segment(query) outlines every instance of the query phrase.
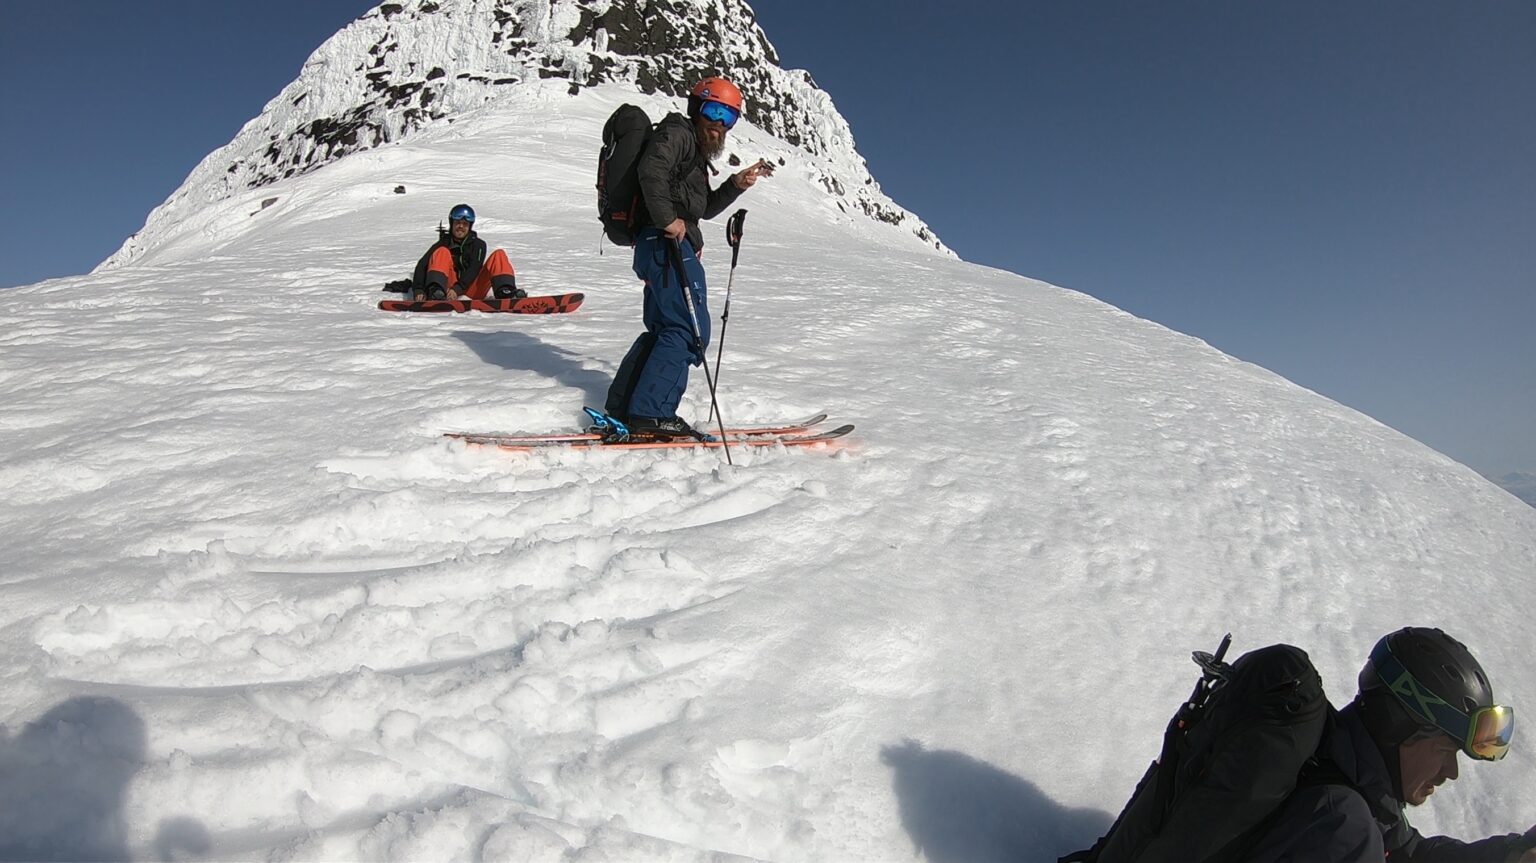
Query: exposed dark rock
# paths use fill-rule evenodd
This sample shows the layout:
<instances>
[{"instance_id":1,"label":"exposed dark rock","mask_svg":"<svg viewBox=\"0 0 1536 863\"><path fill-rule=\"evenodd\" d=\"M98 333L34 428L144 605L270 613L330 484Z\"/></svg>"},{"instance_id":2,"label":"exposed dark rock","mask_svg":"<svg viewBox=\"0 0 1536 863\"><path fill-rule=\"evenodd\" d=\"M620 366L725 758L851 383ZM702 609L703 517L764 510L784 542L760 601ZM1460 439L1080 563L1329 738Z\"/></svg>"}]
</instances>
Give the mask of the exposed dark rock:
<instances>
[{"instance_id":1,"label":"exposed dark rock","mask_svg":"<svg viewBox=\"0 0 1536 863\"><path fill-rule=\"evenodd\" d=\"M836 176L812 162L813 177L845 211L859 211L881 222L900 224L912 218L882 195L854 153L844 125L807 72L787 73L778 67L779 58L743 0L696 3L685 0L421 0L415 3L387 2L349 26L352 39L335 38L320 47L284 95L283 110L259 117L231 143L227 168L211 164L202 170L220 179L198 183L196 172L183 188L214 199L311 171L349 154L408 136L429 123L454 121L454 114L485 104L499 87L518 86L532 77L568 81L567 92L618 81L648 94L683 99L696 81L711 74L728 76L748 94L744 115L754 125L816 157L829 157L853 168ZM435 56L432 49L447 28L458 28L453 56ZM912 220L913 233L925 242L939 243L918 221ZM356 69L352 77L334 73Z\"/></svg>"}]
</instances>

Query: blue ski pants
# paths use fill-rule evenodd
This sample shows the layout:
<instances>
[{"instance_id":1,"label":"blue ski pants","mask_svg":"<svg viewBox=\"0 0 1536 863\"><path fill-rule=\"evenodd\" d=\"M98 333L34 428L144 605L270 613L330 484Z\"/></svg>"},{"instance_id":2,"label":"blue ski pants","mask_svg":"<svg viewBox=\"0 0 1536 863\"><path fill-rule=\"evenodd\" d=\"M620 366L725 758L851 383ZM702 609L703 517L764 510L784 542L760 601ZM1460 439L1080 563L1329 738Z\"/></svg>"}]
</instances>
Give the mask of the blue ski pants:
<instances>
[{"instance_id":1,"label":"blue ski pants","mask_svg":"<svg viewBox=\"0 0 1536 863\"><path fill-rule=\"evenodd\" d=\"M604 405L610 414L664 418L675 416L687 384L688 366L703 364L710 333L705 273L690 242L680 242L682 263L697 319L699 338L694 335L695 316L691 315L668 247L671 243L659 229L649 228L638 234L633 257L633 270L644 282L643 323L647 331L637 338L622 362Z\"/></svg>"}]
</instances>

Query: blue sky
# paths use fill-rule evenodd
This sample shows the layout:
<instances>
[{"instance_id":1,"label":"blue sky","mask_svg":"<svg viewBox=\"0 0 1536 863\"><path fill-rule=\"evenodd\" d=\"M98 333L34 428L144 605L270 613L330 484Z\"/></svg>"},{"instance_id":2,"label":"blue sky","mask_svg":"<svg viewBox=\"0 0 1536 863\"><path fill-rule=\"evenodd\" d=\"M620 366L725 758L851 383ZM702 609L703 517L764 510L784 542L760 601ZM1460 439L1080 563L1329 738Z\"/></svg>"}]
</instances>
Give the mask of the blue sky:
<instances>
[{"instance_id":1,"label":"blue sky","mask_svg":"<svg viewBox=\"0 0 1536 863\"><path fill-rule=\"evenodd\" d=\"M1461 4L1399 0L1355 3L1053 2L759 0L754 10L786 67L808 69L846 116L875 177L895 200L922 216L963 258L1075 288L1194 336L1375 417L1489 475L1536 468L1536 111L1536 4L1515 0ZM1 167L6 207L0 209L0 287L86 272L117 248L208 152L223 144L296 74L307 54L370 4L314 0L234 4L163 0L135 3L70 0L44 10L17 0L0 0Z\"/></svg>"}]
</instances>

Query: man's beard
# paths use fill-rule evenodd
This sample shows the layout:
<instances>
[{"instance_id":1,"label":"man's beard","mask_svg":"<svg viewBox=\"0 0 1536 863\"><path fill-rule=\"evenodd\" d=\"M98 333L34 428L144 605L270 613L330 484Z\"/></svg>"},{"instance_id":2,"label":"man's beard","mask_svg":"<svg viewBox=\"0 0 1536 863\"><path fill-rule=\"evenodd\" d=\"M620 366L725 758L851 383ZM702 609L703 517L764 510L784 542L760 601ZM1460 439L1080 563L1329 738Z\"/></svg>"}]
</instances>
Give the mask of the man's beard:
<instances>
[{"instance_id":1,"label":"man's beard","mask_svg":"<svg viewBox=\"0 0 1536 863\"><path fill-rule=\"evenodd\" d=\"M713 141L701 120L696 120L696 137L700 151L707 161L712 162L723 152L726 137L722 134L717 141Z\"/></svg>"}]
</instances>

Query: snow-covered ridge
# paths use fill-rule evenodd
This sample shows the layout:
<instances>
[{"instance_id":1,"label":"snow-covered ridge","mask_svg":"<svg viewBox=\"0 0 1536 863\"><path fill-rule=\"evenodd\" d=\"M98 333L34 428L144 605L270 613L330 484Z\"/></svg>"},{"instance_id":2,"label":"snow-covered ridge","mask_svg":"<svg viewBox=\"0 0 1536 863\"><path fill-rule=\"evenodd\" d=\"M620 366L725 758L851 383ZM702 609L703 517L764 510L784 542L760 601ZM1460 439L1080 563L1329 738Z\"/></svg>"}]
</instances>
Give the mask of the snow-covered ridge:
<instances>
[{"instance_id":1,"label":"snow-covered ridge","mask_svg":"<svg viewBox=\"0 0 1536 863\"><path fill-rule=\"evenodd\" d=\"M1494 479L1496 483L1526 503L1536 507L1536 473L1515 471L1507 473L1501 477Z\"/></svg>"},{"instance_id":2,"label":"snow-covered ridge","mask_svg":"<svg viewBox=\"0 0 1536 863\"><path fill-rule=\"evenodd\" d=\"M1049 861L1093 843L1125 802L1197 672L1188 655L1234 633L1234 654L1281 640L1307 649L1336 704L1348 698L1365 653L1384 631L1435 624L1469 643L1506 702L1524 713L1536 699L1527 610L1536 602L1536 513L1464 467L1376 422L1192 339L1075 293L941 255L894 226L839 212L813 177L814 158L795 160L741 199L750 212L717 386L728 422L776 421L824 410L859 427L842 450L719 452L490 452L443 439L443 430L571 430L604 393L641 325L641 290L626 253L599 255L590 204L591 131L634 89L608 83L572 97L552 78L460 120L190 212L130 267L0 291L0 840L0 859L863 861ZM574 315L405 315L377 311L378 283L406 274L466 188L483 238L512 256L520 285L538 294L579 287L587 301ZM1468 838L1529 828L1536 805L1536 766L1525 731L1502 763L1470 764L1410 817L1419 830ZM705 226L712 320L732 283L719 219ZM796 148L745 122L728 142L741 157L793 157ZM681 413L699 423L711 412L708 387L696 373ZM951 285L965 305L932 301L932 285Z\"/></svg>"},{"instance_id":3,"label":"snow-covered ridge","mask_svg":"<svg viewBox=\"0 0 1536 863\"><path fill-rule=\"evenodd\" d=\"M567 80L569 93L606 83L626 84L643 93L682 97L701 76L724 73L747 93L746 120L817 159L818 184L841 210L908 228L920 243L945 250L926 225L883 194L856 150L850 127L807 72L781 69L775 52L744 0L421 0L379 5L319 46L295 79L226 145L207 156L173 195L150 214L145 226L102 265L108 269L135 260L163 238L166 227L213 202L313 170L347 155L405 139L417 131L484 108L536 81Z\"/></svg>"}]
</instances>

